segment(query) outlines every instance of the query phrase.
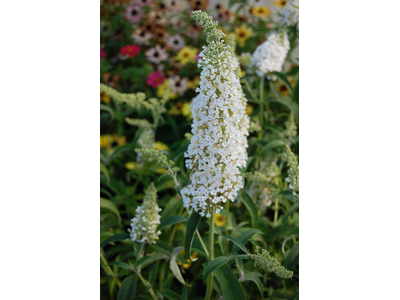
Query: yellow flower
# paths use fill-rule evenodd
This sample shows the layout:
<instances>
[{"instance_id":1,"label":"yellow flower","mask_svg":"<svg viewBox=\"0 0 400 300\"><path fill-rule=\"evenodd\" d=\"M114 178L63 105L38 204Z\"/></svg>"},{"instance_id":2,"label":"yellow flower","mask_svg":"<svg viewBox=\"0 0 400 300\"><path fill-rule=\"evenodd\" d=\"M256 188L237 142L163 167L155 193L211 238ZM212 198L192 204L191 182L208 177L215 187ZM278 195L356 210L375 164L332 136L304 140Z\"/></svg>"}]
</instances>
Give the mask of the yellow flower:
<instances>
[{"instance_id":1,"label":"yellow flower","mask_svg":"<svg viewBox=\"0 0 400 300\"><path fill-rule=\"evenodd\" d=\"M257 7L253 7L251 10L251 12L254 16L259 17L268 17L266 16L270 15L270 11L268 7L259 6Z\"/></svg>"},{"instance_id":2,"label":"yellow flower","mask_svg":"<svg viewBox=\"0 0 400 300\"><path fill-rule=\"evenodd\" d=\"M287 97L290 95L290 91L289 89L284 83L280 82L277 85L277 90L282 96ZM288 80L292 87L294 87L297 83L297 82L294 78L288 77Z\"/></svg>"},{"instance_id":3,"label":"yellow flower","mask_svg":"<svg viewBox=\"0 0 400 300\"><path fill-rule=\"evenodd\" d=\"M101 91L100 94L100 102L108 103L110 102L110 98L109 97L106 93Z\"/></svg>"},{"instance_id":4,"label":"yellow flower","mask_svg":"<svg viewBox=\"0 0 400 300\"><path fill-rule=\"evenodd\" d=\"M252 113L254 108L253 107L253 106L248 104L245 110L247 115L251 115L251 113Z\"/></svg>"},{"instance_id":5,"label":"yellow flower","mask_svg":"<svg viewBox=\"0 0 400 300\"><path fill-rule=\"evenodd\" d=\"M126 137L124 136L120 136L115 133L113 133L112 138L112 143L111 143L113 147L117 146L121 146L126 144Z\"/></svg>"},{"instance_id":6,"label":"yellow flower","mask_svg":"<svg viewBox=\"0 0 400 300\"><path fill-rule=\"evenodd\" d=\"M178 265L181 265L184 269L188 269L191 265L192 264L192 260L191 259L187 259L186 262L188 263L184 264L183 264L179 261L178 260ZM197 251L196 253L195 251L191 256L192 259L196 258L198 255ZM185 254L185 251L183 250L179 253L183 255Z\"/></svg>"},{"instance_id":7,"label":"yellow flower","mask_svg":"<svg viewBox=\"0 0 400 300\"><path fill-rule=\"evenodd\" d=\"M169 150L168 146L165 144L161 142L157 141L155 144L155 147L154 148L158 150L162 150L166 151Z\"/></svg>"},{"instance_id":8,"label":"yellow flower","mask_svg":"<svg viewBox=\"0 0 400 300\"><path fill-rule=\"evenodd\" d=\"M240 27L236 27L235 26L234 31L236 42L237 40L239 44L242 48L244 45L246 40L250 38L253 34L253 31L251 27L244 25L246 24L241 24L241 26Z\"/></svg>"},{"instance_id":9,"label":"yellow flower","mask_svg":"<svg viewBox=\"0 0 400 300\"><path fill-rule=\"evenodd\" d=\"M103 136L100 136L100 147L106 147L109 143L109 136L107 135Z\"/></svg>"},{"instance_id":10,"label":"yellow flower","mask_svg":"<svg viewBox=\"0 0 400 300\"><path fill-rule=\"evenodd\" d=\"M192 62L196 62L195 59L198 50L196 49L198 48L193 48L186 46L180 50L177 55L175 59L175 60L179 61L184 67L187 63Z\"/></svg>"},{"instance_id":11,"label":"yellow flower","mask_svg":"<svg viewBox=\"0 0 400 300\"><path fill-rule=\"evenodd\" d=\"M138 166L140 166L140 164L136 162L128 162L125 164L125 168L129 170L133 170Z\"/></svg>"},{"instance_id":12,"label":"yellow flower","mask_svg":"<svg viewBox=\"0 0 400 300\"><path fill-rule=\"evenodd\" d=\"M192 80L188 81L187 88L190 89L195 90L199 85L200 81L200 77L198 76L197 76Z\"/></svg>"},{"instance_id":13,"label":"yellow flower","mask_svg":"<svg viewBox=\"0 0 400 300\"><path fill-rule=\"evenodd\" d=\"M240 78L241 76L241 78L245 76L246 75L246 71L245 70L241 70Z\"/></svg>"},{"instance_id":14,"label":"yellow flower","mask_svg":"<svg viewBox=\"0 0 400 300\"><path fill-rule=\"evenodd\" d=\"M184 103L182 106L182 115L185 116L189 116L191 113L190 108L190 104L188 103Z\"/></svg>"},{"instance_id":15,"label":"yellow flower","mask_svg":"<svg viewBox=\"0 0 400 300\"><path fill-rule=\"evenodd\" d=\"M168 79L165 79L164 82L157 87L157 95L159 98L163 97L164 93L167 88L169 84L169 83ZM176 98L179 95L172 93L170 90L169 94L169 98L172 99Z\"/></svg>"},{"instance_id":16,"label":"yellow flower","mask_svg":"<svg viewBox=\"0 0 400 300\"><path fill-rule=\"evenodd\" d=\"M156 170L156 173L159 174L164 174L166 170L165 168L160 168Z\"/></svg>"},{"instance_id":17,"label":"yellow flower","mask_svg":"<svg viewBox=\"0 0 400 300\"><path fill-rule=\"evenodd\" d=\"M276 1L272 4L275 6L281 7L281 9L283 9L287 2L286 0L274 0Z\"/></svg>"},{"instance_id":18,"label":"yellow flower","mask_svg":"<svg viewBox=\"0 0 400 300\"><path fill-rule=\"evenodd\" d=\"M215 223L218 227L222 227L225 224L226 220L226 216L221 214L215 214Z\"/></svg>"}]
</instances>

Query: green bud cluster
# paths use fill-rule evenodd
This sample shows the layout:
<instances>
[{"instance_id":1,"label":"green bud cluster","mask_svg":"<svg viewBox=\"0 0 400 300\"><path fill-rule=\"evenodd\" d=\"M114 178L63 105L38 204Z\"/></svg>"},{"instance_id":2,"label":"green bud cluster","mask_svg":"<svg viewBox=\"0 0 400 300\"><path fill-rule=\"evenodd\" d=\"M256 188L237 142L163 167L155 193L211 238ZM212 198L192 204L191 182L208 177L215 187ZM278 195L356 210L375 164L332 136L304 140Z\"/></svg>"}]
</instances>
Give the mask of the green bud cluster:
<instances>
[{"instance_id":1,"label":"green bud cluster","mask_svg":"<svg viewBox=\"0 0 400 300\"><path fill-rule=\"evenodd\" d=\"M289 177L285 180L289 182L289 187L298 193L299 191L299 166L298 161L296 157L287 144L286 146L285 144L285 151L287 155L287 163L289 167L288 173Z\"/></svg>"},{"instance_id":2,"label":"green bud cluster","mask_svg":"<svg viewBox=\"0 0 400 300\"><path fill-rule=\"evenodd\" d=\"M146 97L145 93L141 92L129 94L125 93L121 93L114 89L108 86L101 83L100 86L100 92L104 92L112 98L118 103L126 103L130 106L135 109L139 109L143 107L147 109L153 109L153 105L146 101L145 102Z\"/></svg>"},{"instance_id":3,"label":"green bud cluster","mask_svg":"<svg viewBox=\"0 0 400 300\"><path fill-rule=\"evenodd\" d=\"M180 170L178 167L174 167L175 163L167 158L167 156L160 151L155 149L147 148L138 148L140 149L135 149L135 152L139 154L139 153L143 155L143 157L147 158L151 160L154 160L164 168L165 168L169 169L165 172L170 176L174 177L176 173Z\"/></svg>"},{"instance_id":4,"label":"green bud cluster","mask_svg":"<svg viewBox=\"0 0 400 300\"><path fill-rule=\"evenodd\" d=\"M286 127L286 129L284 132L284 134L286 138L288 146L295 142L295 138L297 134L297 126L295 121L293 112L292 112L289 118L285 123Z\"/></svg>"},{"instance_id":5,"label":"green bud cluster","mask_svg":"<svg viewBox=\"0 0 400 300\"><path fill-rule=\"evenodd\" d=\"M128 124L135 126L142 127L140 128L147 127L151 127L152 125L145 119L135 119L126 117L125 120Z\"/></svg>"},{"instance_id":6,"label":"green bud cluster","mask_svg":"<svg viewBox=\"0 0 400 300\"><path fill-rule=\"evenodd\" d=\"M249 133L256 132L260 131L261 130L261 126L259 124L252 121L250 121Z\"/></svg>"},{"instance_id":7,"label":"green bud cluster","mask_svg":"<svg viewBox=\"0 0 400 300\"><path fill-rule=\"evenodd\" d=\"M266 176L266 175L259 171L255 171L250 173L245 173L245 177L251 181L254 182L261 184L264 184L272 180L271 179L271 178Z\"/></svg>"},{"instance_id":8,"label":"green bud cluster","mask_svg":"<svg viewBox=\"0 0 400 300\"><path fill-rule=\"evenodd\" d=\"M218 22L213 21L211 16L206 13L199 10L197 11L192 12L192 19L193 19L201 24L207 36L207 43L211 44L214 40L215 41L219 42L225 35L221 30L217 30Z\"/></svg>"},{"instance_id":9,"label":"green bud cluster","mask_svg":"<svg viewBox=\"0 0 400 300\"><path fill-rule=\"evenodd\" d=\"M250 258L254 260L255 262L254 266L262 269L266 269L267 272L273 272L279 277L285 279L292 278L293 274L293 271L290 271L286 269L278 262L276 258L272 257L268 251L264 249L263 248L260 252L260 247L256 246L255 250L255 254L249 254Z\"/></svg>"}]
</instances>

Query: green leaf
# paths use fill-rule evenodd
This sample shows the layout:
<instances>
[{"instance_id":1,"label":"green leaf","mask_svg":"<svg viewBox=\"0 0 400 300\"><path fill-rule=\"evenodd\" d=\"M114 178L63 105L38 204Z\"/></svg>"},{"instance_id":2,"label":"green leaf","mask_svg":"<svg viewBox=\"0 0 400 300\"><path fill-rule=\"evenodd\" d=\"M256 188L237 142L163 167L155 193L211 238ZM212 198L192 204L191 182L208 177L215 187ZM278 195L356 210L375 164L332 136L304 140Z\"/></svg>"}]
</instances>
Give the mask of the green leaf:
<instances>
[{"instance_id":1,"label":"green leaf","mask_svg":"<svg viewBox=\"0 0 400 300\"><path fill-rule=\"evenodd\" d=\"M244 276L239 279L239 282L249 281L253 281L257 286L261 294L261 298L263 298L263 286L260 279L258 278L260 277L264 279L263 275L259 273L255 272L251 272L244 275Z\"/></svg>"},{"instance_id":2,"label":"green leaf","mask_svg":"<svg viewBox=\"0 0 400 300\"><path fill-rule=\"evenodd\" d=\"M168 289L164 289L163 291L162 289L162 295L166 297L167 299L172 300L181 300L181 298L178 294L173 291Z\"/></svg>"},{"instance_id":3,"label":"green leaf","mask_svg":"<svg viewBox=\"0 0 400 300\"><path fill-rule=\"evenodd\" d=\"M285 83L290 90L293 95L293 88L292 86L284 74L275 71L271 73L275 75L279 78Z\"/></svg>"},{"instance_id":4,"label":"green leaf","mask_svg":"<svg viewBox=\"0 0 400 300\"><path fill-rule=\"evenodd\" d=\"M258 233L260 234L264 234L263 232L258 229L250 229L240 234L237 239L239 241L244 245L252 238L252 236ZM237 252L239 249L239 247L235 245L233 245L232 250L233 253Z\"/></svg>"},{"instance_id":5,"label":"green leaf","mask_svg":"<svg viewBox=\"0 0 400 300\"><path fill-rule=\"evenodd\" d=\"M213 261L209 262L204 270L203 275L204 281L206 281L208 276L213 272L222 266L230 260L230 258L226 256L220 256L216 258Z\"/></svg>"},{"instance_id":6,"label":"green leaf","mask_svg":"<svg viewBox=\"0 0 400 300\"><path fill-rule=\"evenodd\" d=\"M147 255L143 257L136 261L135 265L134 263L134 268L137 268L140 264L142 269L156 261L159 260L169 258L166 256L161 254L155 253L151 254L153 255Z\"/></svg>"},{"instance_id":7,"label":"green leaf","mask_svg":"<svg viewBox=\"0 0 400 300\"><path fill-rule=\"evenodd\" d=\"M257 209L254 202L251 198L246 191L243 190L240 196L240 197L248 211L249 211L252 223L252 227L254 228L257 227L258 220L257 213Z\"/></svg>"},{"instance_id":8,"label":"green leaf","mask_svg":"<svg viewBox=\"0 0 400 300\"><path fill-rule=\"evenodd\" d=\"M171 256L170 264L170 268L175 277L176 278L184 285L186 284L183 278L180 270L176 261L176 259L180 251L181 251L185 248L181 247L178 247L174 249Z\"/></svg>"},{"instance_id":9,"label":"green leaf","mask_svg":"<svg viewBox=\"0 0 400 300\"><path fill-rule=\"evenodd\" d=\"M214 273L217 280L220 285L222 294L223 294L224 300L242 300L246 299L242 288L238 280L228 265L223 265L221 268L217 269Z\"/></svg>"},{"instance_id":10,"label":"green leaf","mask_svg":"<svg viewBox=\"0 0 400 300\"><path fill-rule=\"evenodd\" d=\"M126 263L119 261L111 261L113 262L109 262L108 265L111 266L116 266L126 269L130 269L130 266Z\"/></svg>"},{"instance_id":11,"label":"green leaf","mask_svg":"<svg viewBox=\"0 0 400 300\"><path fill-rule=\"evenodd\" d=\"M100 207L106 209L107 209L111 211L117 216L119 223L121 223L121 217L118 209L116 205L111 201L107 199L100 197Z\"/></svg>"},{"instance_id":12,"label":"green leaf","mask_svg":"<svg viewBox=\"0 0 400 300\"><path fill-rule=\"evenodd\" d=\"M104 104L100 104L100 110L103 110L109 112L111 115L111 122L114 118L114 113L112 109L108 106Z\"/></svg>"},{"instance_id":13,"label":"green leaf","mask_svg":"<svg viewBox=\"0 0 400 300\"><path fill-rule=\"evenodd\" d=\"M134 295L136 291L138 275L137 274L133 274L131 275L130 275L124 279L119 290L118 296L117 300L132 300Z\"/></svg>"},{"instance_id":14,"label":"green leaf","mask_svg":"<svg viewBox=\"0 0 400 300\"><path fill-rule=\"evenodd\" d=\"M107 184L111 183L110 182L110 175L108 170L106 166L101 162L100 163L100 172L104 174L107 180Z\"/></svg>"},{"instance_id":15,"label":"green leaf","mask_svg":"<svg viewBox=\"0 0 400 300\"><path fill-rule=\"evenodd\" d=\"M296 265L299 260L299 242L297 242L292 248L288 254L284 265L286 269L291 270Z\"/></svg>"},{"instance_id":16,"label":"green leaf","mask_svg":"<svg viewBox=\"0 0 400 300\"><path fill-rule=\"evenodd\" d=\"M283 221L282 222L282 227L285 223L285 222L290 215L299 207L299 202L295 202L289 210L284 217Z\"/></svg>"},{"instance_id":17,"label":"green leaf","mask_svg":"<svg viewBox=\"0 0 400 300\"><path fill-rule=\"evenodd\" d=\"M158 230L160 230L165 227L169 225L171 225L179 223L186 222L188 221L187 217L177 215L179 216L171 216L166 218L162 220L157 229Z\"/></svg>"},{"instance_id":18,"label":"green leaf","mask_svg":"<svg viewBox=\"0 0 400 300\"><path fill-rule=\"evenodd\" d=\"M286 144L284 141L280 140L271 140L273 141L269 141L262 149L260 155L264 155L268 151L275 148L283 146Z\"/></svg>"},{"instance_id":19,"label":"green leaf","mask_svg":"<svg viewBox=\"0 0 400 300\"><path fill-rule=\"evenodd\" d=\"M244 244L240 241L230 236L228 236L224 235L224 236L232 241L235 245L246 253L248 253L248 251Z\"/></svg>"},{"instance_id":20,"label":"green leaf","mask_svg":"<svg viewBox=\"0 0 400 300\"><path fill-rule=\"evenodd\" d=\"M118 233L108 238L104 241L101 243L100 247L103 247L109 243L117 241L122 241L127 239L131 236L130 235L129 233Z\"/></svg>"},{"instance_id":21,"label":"green leaf","mask_svg":"<svg viewBox=\"0 0 400 300\"><path fill-rule=\"evenodd\" d=\"M189 219L186 230L185 241L185 256L189 258L191 254L191 250L192 244L196 230L201 220L201 216L197 213L193 212Z\"/></svg>"},{"instance_id":22,"label":"green leaf","mask_svg":"<svg viewBox=\"0 0 400 300\"><path fill-rule=\"evenodd\" d=\"M186 283L183 290L182 294L182 298L180 299L184 300L187 300L187 283Z\"/></svg>"}]
</instances>

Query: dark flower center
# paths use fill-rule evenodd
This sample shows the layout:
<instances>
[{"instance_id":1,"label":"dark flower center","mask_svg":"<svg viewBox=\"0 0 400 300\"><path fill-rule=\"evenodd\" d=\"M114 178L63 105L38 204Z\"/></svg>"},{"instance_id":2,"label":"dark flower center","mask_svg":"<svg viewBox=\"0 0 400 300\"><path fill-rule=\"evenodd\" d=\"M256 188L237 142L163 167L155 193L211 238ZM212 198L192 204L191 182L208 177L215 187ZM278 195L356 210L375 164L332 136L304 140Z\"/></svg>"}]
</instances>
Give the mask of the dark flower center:
<instances>
[{"instance_id":1,"label":"dark flower center","mask_svg":"<svg viewBox=\"0 0 400 300\"><path fill-rule=\"evenodd\" d=\"M134 16L137 15L137 11L136 10L132 10L131 14Z\"/></svg>"}]
</instances>

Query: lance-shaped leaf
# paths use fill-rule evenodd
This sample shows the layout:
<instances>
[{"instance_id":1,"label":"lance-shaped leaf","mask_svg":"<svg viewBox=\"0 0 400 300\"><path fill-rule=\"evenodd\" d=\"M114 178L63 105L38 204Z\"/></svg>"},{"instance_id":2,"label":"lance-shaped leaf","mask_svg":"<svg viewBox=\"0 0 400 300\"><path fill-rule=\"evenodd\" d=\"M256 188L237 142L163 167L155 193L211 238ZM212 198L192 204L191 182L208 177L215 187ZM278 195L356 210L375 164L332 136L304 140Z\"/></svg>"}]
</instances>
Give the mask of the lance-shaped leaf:
<instances>
[{"instance_id":1,"label":"lance-shaped leaf","mask_svg":"<svg viewBox=\"0 0 400 300\"><path fill-rule=\"evenodd\" d=\"M185 255L190 258L191 253L191 249L195 233L198 226L201 220L201 216L197 213L193 212L189 219L186 230L185 243Z\"/></svg>"},{"instance_id":2,"label":"lance-shaped leaf","mask_svg":"<svg viewBox=\"0 0 400 300\"><path fill-rule=\"evenodd\" d=\"M230 260L229 257L225 256L222 256L215 258L213 261L209 262L204 270L203 275L204 281L206 281L208 276L217 269L224 265L226 263Z\"/></svg>"},{"instance_id":3,"label":"lance-shaped leaf","mask_svg":"<svg viewBox=\"0 0 400 300\"><path fill-rule=\"evenodd\" d=\"M185 284L185 282L183 278L180 270L176 261L178 255L180 251L181 251L185 248L181 247L178 247L174 249L171 256L170 264L170 268L176 279L177 278L184 286Z\"/></svg>"}]
</instances>

